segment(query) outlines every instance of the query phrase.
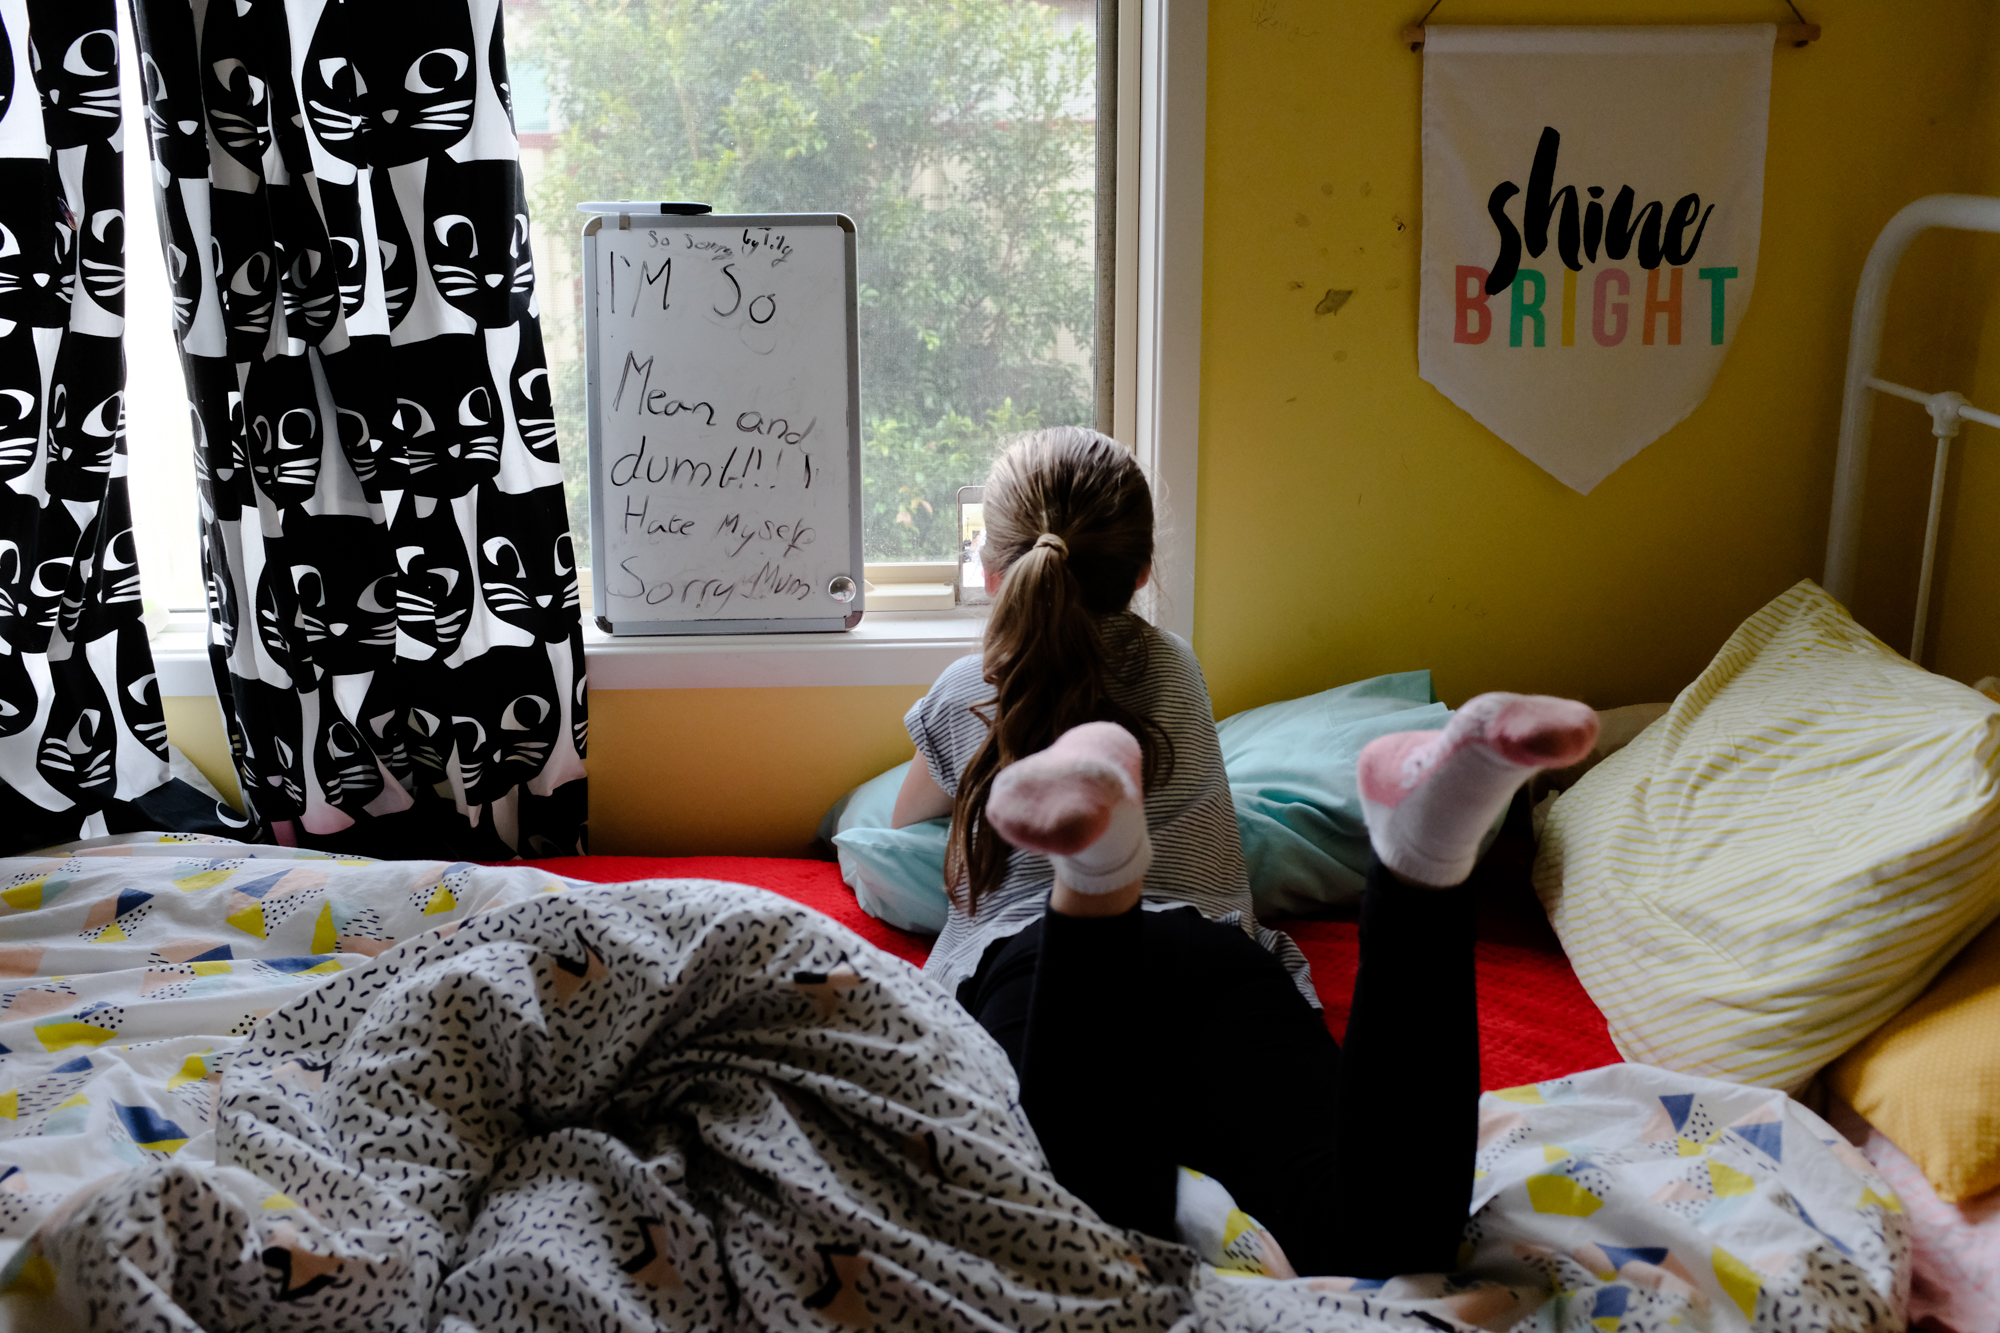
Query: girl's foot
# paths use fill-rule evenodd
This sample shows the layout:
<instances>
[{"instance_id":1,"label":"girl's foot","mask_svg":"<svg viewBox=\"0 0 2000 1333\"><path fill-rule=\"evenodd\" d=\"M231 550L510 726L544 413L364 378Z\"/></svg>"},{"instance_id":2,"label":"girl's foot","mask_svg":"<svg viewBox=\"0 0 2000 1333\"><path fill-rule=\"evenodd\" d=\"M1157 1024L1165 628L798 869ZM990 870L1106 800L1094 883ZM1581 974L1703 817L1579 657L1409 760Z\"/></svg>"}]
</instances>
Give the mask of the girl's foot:
<instances>
[{"instance_id":1,"label":"girl's foot","mask_svg":"<svg viewBox=\"0 0 2000 1333\"><path fill-rule=\"evenodd\" d=\"M1364 812L1373 845L1383 864L1401 880L1432 887L1456 886L1470 874L1482 837L1522 783L1538 769L1565 767L1587 756L1597 736L1597 715L1583 703L1550 697L1489 692L1466 703L1442 731L1397 733L1376 739L1363 749L1358 768Z\"/></svg>"},{"instance_id":2,"label":"girl's foot","mask_svg":"<svg viewBox=\"0 0 2000 1333\"><path fill-rule=\"evenodd\" d=\"M991 827L1015 847L1048 855L1055 866L1058 887L1086 897L1121 895L1120 890L1137 889L1152 858L1143 802L1143 756L1136 739L1116 723L1096 722L1072 728L1045 750L1011 764L995 776L985 813Z\"/></svg>"}]
</instances>

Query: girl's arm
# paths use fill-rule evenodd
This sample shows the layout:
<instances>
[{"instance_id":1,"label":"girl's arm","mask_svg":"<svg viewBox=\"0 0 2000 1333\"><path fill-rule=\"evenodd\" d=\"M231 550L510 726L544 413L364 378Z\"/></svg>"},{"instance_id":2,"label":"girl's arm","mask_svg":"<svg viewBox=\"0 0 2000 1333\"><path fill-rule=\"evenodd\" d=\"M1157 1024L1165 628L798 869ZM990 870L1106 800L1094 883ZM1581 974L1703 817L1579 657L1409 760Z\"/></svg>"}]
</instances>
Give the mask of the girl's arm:
<instances>
[{"instance_id":1,"label":"girl's arm","mask_svg":"<svg viewBox=\"0 0 2000 1333\"><path fill-rule=\"evenodd\" d=\"M915 823L946 816L952 812L953 799L943 791L931 774L925 760L920 754L911 764L896 799L891 818L891 827L899 829Z\"/></svg>"}]
</instances>

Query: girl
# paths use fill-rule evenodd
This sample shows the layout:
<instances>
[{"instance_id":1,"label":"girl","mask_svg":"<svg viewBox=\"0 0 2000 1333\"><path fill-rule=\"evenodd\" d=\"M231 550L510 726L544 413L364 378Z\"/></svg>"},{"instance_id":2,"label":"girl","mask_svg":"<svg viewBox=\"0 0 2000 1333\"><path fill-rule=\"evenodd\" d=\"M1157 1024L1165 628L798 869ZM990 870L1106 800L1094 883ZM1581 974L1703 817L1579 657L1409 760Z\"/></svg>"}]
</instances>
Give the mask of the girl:
<instances>
[{"instance_id":1,"label":"girl","mask_svg":"<svg viewBox=\"0 0 2000 1333\"><path fill-rule=\"evenodd\" d=\"M1172 1239L1178 1164L1213 1175L1280 1240L1298 1273L1380 1277L1453 1268L1469 1199L1479 1085L1471 901L1463 887L1482 833L1531 772L1581 759L1595 739L1596 715L1581 703L1489 694L1461 708L1444 731L1382 737L1361 756L1363 804L1378 859L1363 900L1359 974L1344 1048L1326 1032L1295 944L1256 924L1209 698L1194 654L1127 610L1152 567L1151 493L1131 453L1100 433L1065 427L1024 438L997 460L984 490L987 584L995 599L982 654L955 662L905 718L919 755L895 803L895 827L950 813L948 922L926 965L1004 1047L1020 1078L1022 1103L1058 1179L1111 1222Z\"/></svg>"}]
</instances>

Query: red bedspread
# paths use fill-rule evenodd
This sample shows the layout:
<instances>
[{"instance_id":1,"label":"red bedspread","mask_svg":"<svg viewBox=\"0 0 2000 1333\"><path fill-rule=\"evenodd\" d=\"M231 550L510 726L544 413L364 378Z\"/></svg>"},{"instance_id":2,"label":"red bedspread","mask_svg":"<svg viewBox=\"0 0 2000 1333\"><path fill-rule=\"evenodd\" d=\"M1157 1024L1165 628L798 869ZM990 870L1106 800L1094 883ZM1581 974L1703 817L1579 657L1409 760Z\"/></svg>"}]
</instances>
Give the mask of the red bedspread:
<instances>
[{"instance_id":1,"label":"red bedspread","mask_svg":"<svg viewBox=\"0 0 2000 1333\"><path fill-rule=\"evenodd\" d=\"M1477 959L1484 1087L1502 1089L1619 1061L1602 1016L1581 987L1531 896L1523 900L1521 890L1496 887L1482 905ZM648 878L712 878L761 886L827 914L887 951L918 964L927 956L930 939L892 928L861 911L833 862L769 858L717 857L666 858L591 856L543 860L535 864L552 872L602 883ZM1272 923L1291 934L1308 956L1331 1030L1344 1032L1357 957L1357 925L1351 920L1299 920Z\"/></svg>"}]
</instances>

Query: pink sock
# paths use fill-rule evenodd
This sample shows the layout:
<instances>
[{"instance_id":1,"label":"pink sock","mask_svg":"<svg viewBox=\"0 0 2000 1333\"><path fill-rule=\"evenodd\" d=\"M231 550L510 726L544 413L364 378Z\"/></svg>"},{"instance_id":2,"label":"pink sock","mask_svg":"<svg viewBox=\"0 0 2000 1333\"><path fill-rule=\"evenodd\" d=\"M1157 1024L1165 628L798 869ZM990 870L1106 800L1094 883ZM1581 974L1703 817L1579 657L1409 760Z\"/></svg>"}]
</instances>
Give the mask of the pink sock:
<instances>
[{"instance_id":1,"label":"pink sock","mask_svg":"<svg viewBox=\"0 0 2000 1333\"><path fill-rule=\"evenodd\" d=\"M1550 697L1489 692L1466 703L1442 731L1396 733L1376 739L1363 750L1358 766L1363 808L1372 843L1383 864L1401 878L1433 887L1455 886L1470 874L1482 837L1522 783L1537 769L1568 766L1587 755L1597 736L1597 715L1583 703Z\"/></svg>"},{"instance_id":2,"label":"pink sock","mask_svg":"<svg viewBox=\"0 0 2000 1333\"><path fill-rule=\"evenodd\" d=\"M1141 748L1129 732L1115 724L1097 721L1068 730L1047 749L1011 764L997 775L987 801L986 818L995 831L1016 847L1049 855L1062 882L1082 894L1108 893L1142 878L1153 857L1143 803Z\"/></svg>"}]
</instances>

